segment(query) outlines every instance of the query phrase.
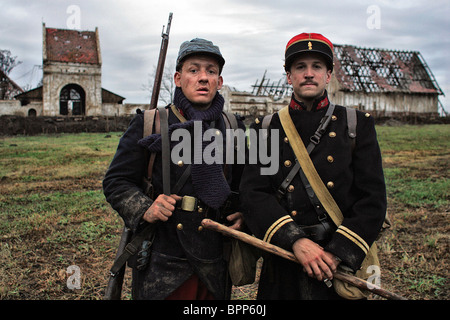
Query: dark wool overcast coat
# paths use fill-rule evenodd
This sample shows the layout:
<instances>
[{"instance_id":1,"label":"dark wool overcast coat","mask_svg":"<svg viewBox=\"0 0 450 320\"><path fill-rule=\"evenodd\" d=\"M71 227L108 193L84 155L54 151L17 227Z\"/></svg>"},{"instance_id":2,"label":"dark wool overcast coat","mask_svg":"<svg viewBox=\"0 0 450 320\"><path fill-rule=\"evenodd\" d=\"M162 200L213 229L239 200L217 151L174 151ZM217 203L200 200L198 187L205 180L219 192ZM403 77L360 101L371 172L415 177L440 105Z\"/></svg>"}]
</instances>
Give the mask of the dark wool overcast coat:
<instances>
[{"instance_id":1,"label":"dark wool overcast coat","mask_svg":"<svg viewBox=\"0 0 450 320\"><path fill-rule=\"evenodd\" d=\"M201 227L201 220L207 217L215 220L220 219L216 210L203 208L202 212L187 212L177 208L167 222L159 222L152 248L149 266L143 271L133 270L133 299L164 299L195 273L206 286L216 299L225 299L229 293L226 287L228 278L226 265L223 254L223 243L222 235L214 231L206 230ZM115 156L105 176L103 184L106 199L124 220L125 224L135 232L142 226L142 217L153 201L148 195L144 194L143 178L146 174L148 157L143 147L139 146L138 142L143 136L144 114L137 114L120 140ZM162 178L162 162L161 153L157 153L153 169L154 198L163 193ZM227 166L226 178L232 189L237 191L243 165ZM171 186L173 187L183 173L186 166L171 162ZM190 177L177 195L183 196L187 195L196 197ZM216 128L222 131L222 136L226 138L224 121L221 117L216 123ZM169 108L169 124L181 122ZM244 128L243 122L239 122L241 128Z\"/></svg>"},{"instance_id":2,"label":"dark wool overcast coat","mask_svg":"<svg viewBox=\"0 0 450 320\"><path fill-rule=\"evenodd\" d=\"M346 107L336 106L330 123L320 142L312 152L310 156L321 178L340 208L344 216L344 222L330 235L330 239L320 245L341 259L342 263L354 270L358 270L369 248L376 239L385 217L386 209L386 193L380 152L373 119L369 114L357 111L356 144L352 152L352 142L347 131ZM314 210L301 181L299 174L295 176L288 191L279 201L276 196L276 191L295 163L295 156L282 127L278 114L274 114L268 129L279 129L279 171L273 175L260 175L260 165L247 165L244 170L240 188L242 200L246 208L245 217L246 223L254 234L260 238L291 251L294 241L306 236L300 227L319 224L318 216ZM258 297L264 299L296 299L309 298L318 299L334 297L333 289L327 290L324 284L307 276L299 265L274 256L266 256L260 280ZM314 111L288 109L291 117L306 147L328 108L328 100L326 96ZM250 127L260 131L262 124L262 119L259 119Z\"/></svg>"}]
</instances>

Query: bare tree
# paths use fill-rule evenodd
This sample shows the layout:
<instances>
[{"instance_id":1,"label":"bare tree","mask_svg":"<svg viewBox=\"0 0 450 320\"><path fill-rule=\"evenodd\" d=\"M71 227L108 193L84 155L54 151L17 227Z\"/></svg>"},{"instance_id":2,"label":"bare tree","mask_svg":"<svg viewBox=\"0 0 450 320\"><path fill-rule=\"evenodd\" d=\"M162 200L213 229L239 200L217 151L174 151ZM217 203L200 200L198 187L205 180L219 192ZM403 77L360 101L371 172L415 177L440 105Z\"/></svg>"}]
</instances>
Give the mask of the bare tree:
<instances>
[{"instance_id":1,"label":"bare tree","mask_svg":"<svg viewBox=\"0 0 450 320\"><path fill-rule=\"evenodd\" d=\"M17 61L17 56L13 57L12 58L10 50L4 50L0 49L0 69L4 71L7 75L11 72L12 69L22 63L22 61Z\"/></svg>"},{"instance_id":2,"label":"bare tree","mask_svg":"<svg viewBox=\"0 0 450 320\"><path fill-rule=\"evenodd\" d=\"M160 91L159 95L158 104L162 104L166 105L172 103L175 90L175 85L173 77L175 70L173 63L172 64L166 65L164 69L163 77L162 78ZM157 66L153 66L153 72L149 76L147 84L142 84L142 89L149 92L149 100L150 102L153 89Z\"/></svg>"},{"instance_id":3,"label":"bare tree","mask_svg":"<svg viewBox=\"0 0 450 320\"><path fill-rule=\"evenodd\" d=\"M23 62L17 60L17 56L12 58L10 50L0 50L0 100L13 99L15 95L16 95L24 91L17 84L10 79L8 75L14 67Z\"/></svg>"}]
</instances>

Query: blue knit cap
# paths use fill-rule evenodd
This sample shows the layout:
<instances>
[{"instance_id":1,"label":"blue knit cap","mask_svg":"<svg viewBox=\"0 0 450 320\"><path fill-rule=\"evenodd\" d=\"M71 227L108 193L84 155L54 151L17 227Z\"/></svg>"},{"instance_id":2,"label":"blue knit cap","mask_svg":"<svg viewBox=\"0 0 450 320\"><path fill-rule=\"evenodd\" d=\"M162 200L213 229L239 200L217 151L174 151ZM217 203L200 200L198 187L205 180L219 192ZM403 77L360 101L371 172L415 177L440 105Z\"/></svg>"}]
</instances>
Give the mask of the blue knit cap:
<instances>
[{"instance_id":1,"label":"blue knit cap","mask_svg":"<svg viewBox=\"0 0 450 320\"><path fill-rule=\"evenodd\" d=\"M186 41L181 44L177 60L177 70L182 60L188 56L194 54L205 54L210 55L217 59L219 64L220 71L221 73L225 61L220 51L219 47L213 44L213 42L203 39L199 38L195 38L190 41Z\"/></svg>"}]
</instances>

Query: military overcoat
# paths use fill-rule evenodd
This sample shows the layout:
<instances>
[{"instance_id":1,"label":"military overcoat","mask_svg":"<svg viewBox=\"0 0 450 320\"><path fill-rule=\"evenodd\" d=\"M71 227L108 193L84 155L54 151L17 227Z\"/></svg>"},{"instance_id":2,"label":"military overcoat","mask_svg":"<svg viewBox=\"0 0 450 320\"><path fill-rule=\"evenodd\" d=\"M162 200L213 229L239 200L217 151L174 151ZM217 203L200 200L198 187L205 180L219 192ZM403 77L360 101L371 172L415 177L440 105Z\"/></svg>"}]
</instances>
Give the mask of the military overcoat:
<instances>
[{"instance_id":1,"label":"military overcoat","mask_svg":"<svg viewBox=\"0 0 450 320\"><path fill-rule=\"evenodd\" d=\"M227 269L223 254L223 237L217 232L206 230L201 227L201 220L206 217L216 220L221 219L219 212L210 208L198 206L198 210L188 212L177 208L167 222L158 222L155 236L151 251L150 265L142 271L133 270L133 299L163 299L177 288L195 273L217 300L227 298L229 293L226 287L227 279ZM148 155L143 147L138 145L138 141L143 138L144 115L139 112L130 123L129 127L121 138L117 150L103 181L104 193L107 200L123 219L125 223L133 232L139 231L143 224L143 215L153 202L152 198L144 192L143 178L147 173ZM152 182L154 190L153 199L163 193L162 176L162 162L161 153L157 153L153 167ZM231 189L237 191L241 174L243 169L243 165L234 165L227 168L226 177ZM172 188L180 178L187 165L177 161L171 161L170 165L171 179ZM191 178L188 179L177 195L197 197L193 188ZM181 122L168 106L168 125ZM215 124L215 128L222 132L222 136L226 138L224 121L221 117ZM242 122L238 118L240 127L244 128Z\"/></svg>"},{"instance_id":2,"label":"military overcoat","mask_svg":"<svg viewBox=\"0 0 450 320\"><path fill-rule=\"evenodd\" d=\"M358 270L368 250L378 235L386 214L386 195L381 156L373 119L369 114L357 110L356 142L348 136L346 108L336 105L331 121L319 144L315 147L310 156L322 180L336 201L344 216L342 225L336 226L328 239L320 244L324 248L341 259L342 263L354 270ZM320 224L318 216L311 204L299 175L294 176L283 197L277 197L277 190L294 165L296 159L276 112L273 116L268 129L279 131L278 145L279 169L275 175L262 175L260 169L264 165L247 165L244 170L240 189L245 208L245 220L250 229L257 237L291 251L293 243L300 238L307 236L302 227ZM283 299L314 298L321 299L334 294L326 290L326 286L314 279L308 278L299 265L271 256L267 256L263 267L258 296L264 299ZM329 107L329 103L325 93L325 98L311 112L298 108L289 108L289 113L306 147ZM259 118L250 128L261 130L263 119ZM290 106L296 105L294 100Z\"/></svg>"}]
</instances>

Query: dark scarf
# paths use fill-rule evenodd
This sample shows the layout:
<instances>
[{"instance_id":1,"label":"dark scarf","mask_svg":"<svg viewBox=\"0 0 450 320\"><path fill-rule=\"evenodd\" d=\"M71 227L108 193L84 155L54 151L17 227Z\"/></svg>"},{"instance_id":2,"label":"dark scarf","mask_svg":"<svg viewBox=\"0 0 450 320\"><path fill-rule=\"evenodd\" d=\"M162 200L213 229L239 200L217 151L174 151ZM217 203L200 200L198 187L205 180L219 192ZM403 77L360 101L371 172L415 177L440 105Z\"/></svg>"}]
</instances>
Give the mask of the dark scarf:
<instances>
[{"instance_id":1,"label":"dark scarf","mask_svg":"<svg viewBox=\"0 0 450 320\"><path fill-rule=\"evenodd\" d=\"M217 209L224 203L230 193L230 188L224 176L222 165L218 164L205 164L203 157L203 152L205 148L210 142L202 140L202 160L201 164L195 164L199 159L194 159L191 168L191 177L194 189L198 197L210 207ZM177 87L175 91L174 100L174 105L181 111L188 121L181 123L177 123L169 125L169 138L175 129L184 128L191 132L191 138L193 134L194 121L202 121L202 137L198 137L203 139L203 134L209 127L208 122L216 120L220 120L224 104L224 98L217 92L210 107L205 110L198 110L193 107L190 101L186 98L181 89ZM161 134L153 134L138 141L138 144L146 148L151 152L161 152Z\"/></svg>"}]
</instances>

